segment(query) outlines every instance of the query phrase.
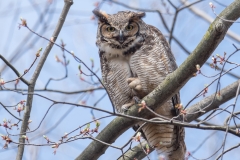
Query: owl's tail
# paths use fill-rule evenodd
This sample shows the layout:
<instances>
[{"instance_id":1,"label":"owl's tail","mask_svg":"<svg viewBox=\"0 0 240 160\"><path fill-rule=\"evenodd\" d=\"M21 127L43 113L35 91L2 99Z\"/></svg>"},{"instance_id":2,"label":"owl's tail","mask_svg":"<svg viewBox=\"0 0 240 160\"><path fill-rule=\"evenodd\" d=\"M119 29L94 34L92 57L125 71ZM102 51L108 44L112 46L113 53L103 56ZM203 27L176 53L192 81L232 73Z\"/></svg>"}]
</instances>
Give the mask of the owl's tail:
<instances>
[{"instance_id":1,"label":"owl's tail","mask_svg":"<svg viewBox=\"0 0 240 160\"><path fill-rule=\"evenodd\" d=\"M183 127L161 124L146 124L142 129L146 137L149 144L153 147L154 147L157 152L159 157L163 156L165 157L161 159L168 160L184 160L185 156L186 148L184 140L185 132Z\"/></svg>"},{"instance_id":2,"label":"owl's tail","mask_svg":"<svg viewBox=\"0 0 240 160\"><path fill-rule=\"evenodd\" d=\"M168 146L165 146L163 151L162 147L160 145L158 149L158 146L156 149L159 155L164 151L165 157L165 160L185 160L186 146L184 141L185 133L184 128L182 127L175 126L174 129L173 135L172 144Z\"/></svg>"},{"instance_id":3,"label":"owl's tail","mask_svg":"<svg viewBox=\"0 0 240 160\"><path fill-rule=\"evenodd\" d=\"M163 156L165 157L161 159L168 160L184 160L185 158L186 148L184 140L185 134L184 128L183 127L166 124L161 124L147 123L142 129L143 132L149 144L156 149L157 152L159 157ZM171 118L174 116L171 111L171 106L174 106L172 101L170 100L163 105L158 107L155 111L157 113L169 118Z\"/></svg>"}]
</instances>

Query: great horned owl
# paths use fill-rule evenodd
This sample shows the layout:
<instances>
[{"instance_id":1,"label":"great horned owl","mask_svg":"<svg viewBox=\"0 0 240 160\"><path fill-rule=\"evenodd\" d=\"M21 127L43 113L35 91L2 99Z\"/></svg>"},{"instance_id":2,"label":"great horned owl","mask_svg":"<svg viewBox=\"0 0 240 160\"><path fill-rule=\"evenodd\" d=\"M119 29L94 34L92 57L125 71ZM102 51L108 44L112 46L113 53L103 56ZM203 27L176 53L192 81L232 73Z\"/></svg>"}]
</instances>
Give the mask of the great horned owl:
<instances>
[{"instance_id":1,"label":"great horned owl","mask_svg":"<svg viewBox=\"0 0 240 160\"><path fill-rule=\"evenodd\" d=\"M103 82L110 96L117 111L122 112L124 108L131 106L133 97L135 96L142 98L148 94L162 82L168 74L174 71L177 67L175 59L165 38L157 28L147 24L141 19L146 14L142 12L122 11L111 15L95 9L93 12L98 18L97 46L99 47L99 53L101 64ZM161 154L165 155L165 158L171 160L180 160L184 159L186 149L184 141L184 128L175 126L163 124L152 124L150 123L141 128L147 140L151 146L155 147L159 155ZM171 99L167 101L164 105L158 107L155 112L163 116L170 118L177 115L174 112L174 105L179 103L179 93ZM155 118L154 114L151 118Z\"/></svg>"}]
</instances>

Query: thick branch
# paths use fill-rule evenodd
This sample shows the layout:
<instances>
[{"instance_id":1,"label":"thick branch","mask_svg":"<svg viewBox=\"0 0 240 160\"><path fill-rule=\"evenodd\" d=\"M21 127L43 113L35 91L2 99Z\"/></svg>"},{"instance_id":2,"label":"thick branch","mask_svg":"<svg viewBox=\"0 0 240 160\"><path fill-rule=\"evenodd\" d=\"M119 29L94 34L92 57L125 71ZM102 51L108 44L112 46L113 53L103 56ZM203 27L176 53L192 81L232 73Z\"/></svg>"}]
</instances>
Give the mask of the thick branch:
<instances>
[{"instance_id":1,"label":"thick branch","mask_svg":"<svg viewBox=\"0 0 240 160\"><path fill-rule=\"evenodd\" d=\"M146 157L146 155L142 148L143 145L145 147L147 143L147 141L143 141L141 145L140 143L133 148L128 150L125 154L124 152L124 159L123 156L119 157L118 160L133 160L135 158L140 159L144 159L142 158ZM150 147L150 149L149 147L150 151L149 153L151 153L154 149Z\"/></svg>"},{"instance_id":2,"label":"thick branch","mask_svg":"<svg viewBox=\"0 0 240 160\"><path fill-rule=\"evenodd\" d=\"M185 46L183 46L179 40L175 37L173 35L173 38L175 41L179 46L181 48L189 55L191 54L191 52L187 50ZM240 78L240 76L231 72L226 73L233 78L238 79ZM209 62L204 63L207 64L210 68L210 64L212 63ZM228 70L224 69L222 70L225 72ZM216 69L220 71L221 69L220 68Z\"/></svg>"},{"instance_id":3,"label":"thick branch","mask_svg":"<svg viewBox=\"0 0 240 160\"><path fill-rule=\"evenodd\" d=\"M228 29L233 23L223 21L217 17L216 19L211 25L199 44L193 52L176 71L166 77L166 78L157 88L144 98L147 105L154 110L156 108L156 104L160 105L165 103L169 99L177 92L178 92L181 88L193 75L197 71L195 66L198 64L202 66L216 48L221 41L224 37ZM115 118L96 138L102 141L109 143L113 143L120 135L134 124L137 122L130 119L122 118ZM105 151L109 147L107 146L95 141L94 141L75 159L82 160L90 160L98 159ZM236 0L223 11L219 16L225 19L235 20L239 18L240 14L240 0ZM139 114L137 105L131 107L127 114L134 116L138 116L147 118L150 113L146 110L142 110Z\"/></svg>"},{"instance_id":4,"label":"thick branch","mask_svg":"<svg viewBox=\"0 0 240 160\"><path fill-rule=\"evenodd\" d=\"M54 44L50 42L46 48L38 64L30 82L30 84L28 88L28 92L31 93L33 93L34 92L35 84L37 80L43 66L45 62L47 57L51 50L53 45ZM71 0L64 0L65 3L61 14L57 25L52 37L52 41L55 41L57 38L60 32L67 15L68 11L69 11L70 7L73 3L73 1ZM29 94L27 97L26 107L22 123L20 135L27 134L24 132L26 132L28 125L28 123L30 116L32 106L33 96L32 94ZM25 140L21 135L19 138L19 143L22 145L19 145L16 159L18 160L22 160L24 150L24 146Z\"/></svg>"}]
</instances>

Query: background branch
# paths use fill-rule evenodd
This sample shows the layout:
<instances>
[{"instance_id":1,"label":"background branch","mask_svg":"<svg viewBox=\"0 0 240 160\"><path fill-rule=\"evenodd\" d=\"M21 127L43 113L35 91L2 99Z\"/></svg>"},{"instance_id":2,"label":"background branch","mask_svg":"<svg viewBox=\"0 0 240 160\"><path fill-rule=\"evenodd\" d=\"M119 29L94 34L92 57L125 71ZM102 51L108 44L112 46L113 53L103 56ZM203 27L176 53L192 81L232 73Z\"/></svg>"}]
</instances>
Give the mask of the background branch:
<instances>
[{"instance_id":1,"label":"background branch","mask_svg":"<svg viewBox=\"0 0 240 160\"><path fill-rule=\"evenodd\" d=\"M30 84L27 91L31 93L34 92L35 84L41 71L49 53L50 53L51 49L52 49L53 43L50 42L46 48L37 66L30 82ZM70 7L73 3L73 1L71 0L64 0L65 3L61 14L57 25L55 30L53 33L52 38L51 38L53 42L55 42L60 32L67 15L68 11L69 11ZM20 133L21 135L25 133L28 127L28 122L30 117L31 109L32 109L33 95L29 94L27 97L26 107L23 119ZM20 136L19 140L20 146L19 144L16 160L22 160L24 150L24 146L25 140L22 136Z\"/></svg>"}]
</instances>

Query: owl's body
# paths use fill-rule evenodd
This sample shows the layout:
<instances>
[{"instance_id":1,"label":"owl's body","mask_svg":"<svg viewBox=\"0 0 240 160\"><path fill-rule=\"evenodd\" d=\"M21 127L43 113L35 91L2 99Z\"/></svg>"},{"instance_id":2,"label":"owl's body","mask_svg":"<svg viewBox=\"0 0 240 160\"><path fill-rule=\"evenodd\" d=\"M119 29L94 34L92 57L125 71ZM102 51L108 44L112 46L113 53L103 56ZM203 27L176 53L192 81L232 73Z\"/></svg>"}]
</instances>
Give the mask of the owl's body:
<instances>
[{"instance_id":1,"label":"owl's body","mask_svg":"<svg viewBox=\"0 0 240 160\"><path fill-rule=\"evenodd\" d=\"M122 107L128 104L132 104L133 95L142 98L148 94L160 84L166 77L170 73L174 71L177 67L174 57L166 40L160 31L154 27L146 24L141 19L145 14L141 12L134 12L126 11L111 15L95 10L94 11L95 15L99 18L99 23L97 41L101 63L103 82L118 112L122 112ZM183 128L170 125L164 125L148 124L143 127L143 132L151 146L154 146L159 154L164 154L166 158L171 160L184 159L185 150L184 135L184 130ZM163 116L171 118L177 114L173 112L175 104L179 103L179 94L158 108L154 111ZM133 78L137 79L138 87L129 85L128 78Z\"/></svg>"}]
</instances>

